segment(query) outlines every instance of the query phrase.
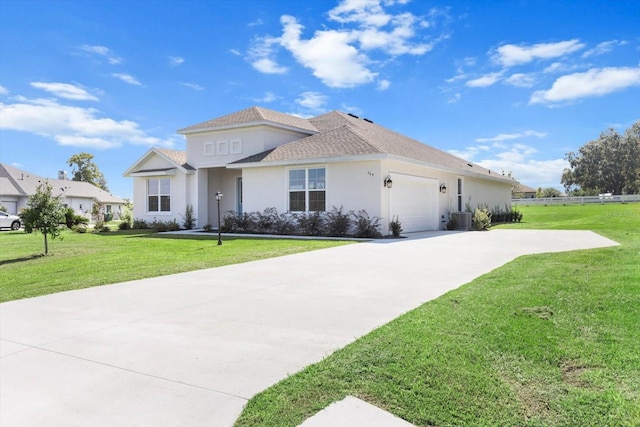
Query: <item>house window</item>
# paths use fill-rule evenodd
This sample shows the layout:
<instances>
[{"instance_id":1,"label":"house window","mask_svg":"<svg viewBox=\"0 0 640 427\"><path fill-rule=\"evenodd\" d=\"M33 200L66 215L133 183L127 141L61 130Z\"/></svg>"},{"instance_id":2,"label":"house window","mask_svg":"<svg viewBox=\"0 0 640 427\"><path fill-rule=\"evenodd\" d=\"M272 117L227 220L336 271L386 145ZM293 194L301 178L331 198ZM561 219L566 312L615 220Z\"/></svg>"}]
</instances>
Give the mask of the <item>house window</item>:
<instances>
[{"instance_id":1,"label":"house window","mask_svg":"<svg viewBox=\"0 0 640 427\"><path fill-rule=\"evenodd\" d=\"M234 154L241 154L242 152L242 141L240 140L232 140L231 143L231 153Z\"/></svg>"},{"instance_id":2,"label":"house window","mask_svg":"<svg viewBox=\"0 0 640 427\"><path fill-rule=\"evenodd\" d=\"M326 172L325 168L310 168L308 169L293 169L289 170L289 210L293 212L322 211L326 211Z\"/></svg>"},{"instance_id":3,"label":"house window","mask_svg":"<svg viewBox=\"0 0 640 427\"><path fill-rule=\"evenodd\" d=\"M229 153L229 145L228 141L217 141L217 154L220 155L228 155Z\"/></svg>"},{"instance_id":4,"label":"house window","mask_svg":"<svg viewBox=\"0 0 640 427\"><path fill-rule=\"evenodd\" d=\"M171 212L170 193L170 178L161 178L159 179L147 179L147 208L148 212Z\"/></svg>"},{"instance_id":5,"label":"house window","mask_svg":"<svg viewBox=\"0 0 640 427\"><path fill-rule=\"evenodd\" d=\"M204 155L208 156L212 156L215 154L214 149L214 144L212 143L205 143L204 146Z\"/></svg>"},{"instance_id":6,"label":"house window","mask_svg":"<svg viewBox=\"0 0 640 427\"><path fill-rule=\"evenodd\" d=\"M457 196L458 212L462 212L462 190L463 192L462 185L462 180L463 179L459 178L457 180Z\"/></svg>"}]
</instances>

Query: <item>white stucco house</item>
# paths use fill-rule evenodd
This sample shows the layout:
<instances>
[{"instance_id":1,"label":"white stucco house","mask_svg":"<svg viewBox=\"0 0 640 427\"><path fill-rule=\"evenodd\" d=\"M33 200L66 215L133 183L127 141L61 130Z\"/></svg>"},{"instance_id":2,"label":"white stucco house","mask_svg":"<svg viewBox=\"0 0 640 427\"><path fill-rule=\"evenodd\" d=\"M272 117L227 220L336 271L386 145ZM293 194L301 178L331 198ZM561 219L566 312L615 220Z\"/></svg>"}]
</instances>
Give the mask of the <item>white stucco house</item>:
<instances>
[{"instance_id":1,"label":"white stucco house","mask_svg":"<svg viewBox=\"0 0 640 427\"><path fill-rule=\"evenodd\" d=\"M397 215L405 232L442 229L451 212L464 211L467 204L474 208L480 204L503 207L510 204L511 190L514 180L351 114L335 111L306 119L259 107L253 107L178 130L186 139L186 151L152 148L124 172L124 176L133 178L134 192L134 217L149 221L174 219L181 224L187 205L192 205L198 226L217 223L217 206L215 192L222 192L221 211L252 212L274 207L280 212L301 212L328 211L341 206L346 210L366 210L369 215L381 218L382 232L386 232L389 221Z\"/></svg>"},{"instance_id":2,"label":"white stucco house","mask_svg":"<svg viewBox=\"0 0 640 427\"><path fill-rule=\"evenodd\" d=\"M49 179L0 162L0 202L10 214L18 214L20 210L26 207L29 196L35 194L37 186L46 181L53 186L53 194L62 196L64 205L73 209L75 213L91 220L91 215L94 205L98 204L103 208L103 212L111 214L115 218L119 218L126 201L113 195L106 191L87 182L74 181L68 179L66 172L60 170L56 179Z\"/></svg>"}]
</instances>

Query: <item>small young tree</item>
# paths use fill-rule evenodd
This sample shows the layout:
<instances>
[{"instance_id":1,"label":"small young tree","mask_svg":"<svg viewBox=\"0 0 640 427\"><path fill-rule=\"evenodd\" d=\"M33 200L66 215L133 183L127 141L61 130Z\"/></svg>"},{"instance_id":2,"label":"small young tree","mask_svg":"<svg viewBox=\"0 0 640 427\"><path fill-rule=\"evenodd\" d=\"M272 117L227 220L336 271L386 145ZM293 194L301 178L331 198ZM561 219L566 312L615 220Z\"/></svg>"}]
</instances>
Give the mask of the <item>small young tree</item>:
<instances>
[{"instance_id":1,"label":"small young tree","mask_svg":"<svg viewBox=\"0 0 640 427\"><path fill-rule=\"evenodd\" d=\"M27 206L22 212L21 216L27 233L38 231L42 233L44 237L45 255L48 255L48 236L54 239L60 235L61 230L61 226L65 221L65 208L63 205L61 196L53 196L53 186L48 182L44 182L37 186L36 191L28 200Z\"/></svg>"}]
</instances>

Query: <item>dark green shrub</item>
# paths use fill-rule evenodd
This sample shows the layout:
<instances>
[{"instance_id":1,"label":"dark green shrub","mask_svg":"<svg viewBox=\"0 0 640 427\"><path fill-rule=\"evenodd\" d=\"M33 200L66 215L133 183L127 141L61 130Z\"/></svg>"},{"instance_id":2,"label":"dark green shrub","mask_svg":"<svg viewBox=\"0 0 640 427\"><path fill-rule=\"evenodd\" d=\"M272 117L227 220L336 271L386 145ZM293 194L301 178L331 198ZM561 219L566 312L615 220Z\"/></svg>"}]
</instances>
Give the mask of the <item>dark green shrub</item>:
<instances>
[{"instance_id":1,"label":"dark green shrub","mask_svg":"<svg viewBox=\"0 0 640 427\"><path fill-rule=\"evenodd\" d=\"M278 216L277 211L275 207L267 208L262 212L256 212L252 215L255 220L255 232L268 234L274 232L275 225L278 221Z\"/></svg>"},{"instance_id":2,"label":"dark green shrub","mask_svg":"<svg viewBox=\"0 0 640 427\"><path fill-rule=\"evenodd\" d=\"M211 224L206 224L203 226L203 230L207 232L212 232L214 228Z\"/></svg>"},{"instance_id":3,"label":"dark green shrub","mask_svg":"<svg viewBox=\"0 0 640 427\"><path fill-rule=\"evenodd\" d=\"M382 236L379 230L380 226L380 218L376 217L371 218L365 210L359 210L355 215L355 236L363 238L377 238Z\"/></svg>"},{"instance_id":4,"label":"dark green shrub","mask_svg":"<svg viewBox=\"0 0 640 427\"><path fill-rule=\"evenodd\" d=\"M193 212L193 208L191 205L187 205L185 213L182 217L183 219L183 225L185 229L190 230L194 228L196 223L196 217L195 217Z\"/></svg>"},{"instance_id":5,"label":"dark green shrub","mask_svg":"<svg viewBox=\"0 0 640 427\"><path fill-rule=\"evenodd\" d=\"M389 224L389 230L393 237L394 237L398 238L403 230L402 229L401 223L398 216L396 215Z\"/></svg>"},{"instance_id":6,"label":"dark green shrub","mask_svg":"<svg viewBox=\"0 0 640 427\"><path fill-rule=\"evenodd\" d=\"M458 224L456 218L452 215L450 213L450 217L447 223L446 224L446 229L449 230L456 230L458 226Z\"/></svg>"},{"instance_id":7,"label":"dark green shrub","mask_svg":"<svg viewBox=\"0 0 640 427\"><path fill-rule=\"evenodd\" d=\"M134 219L132 223L132 229L149 229L151 228L150 224L146 221L142 219Z\"/></svg>"},{"instance_id":8,"label":"dark green shrub","mask_svg":"<svg viewBox=\"0 0 640 427\"><path fill-rule=\"evenodd\" d=\"M353 211L343 212L343 205L338 208L333 205L332 211L326 213L326 229L329 236L341 237L347 235L352 225L352 221Z\"/></svg>"},{"instance_id":9,"label":"dark green shrub","mask_svg":"<svg viewBox=\"0 0 640 427\"><path fill-rule=\"evenodd\" d=\"M131 228L131 224L127 221L123 221L118 225L118 229L121 230L130 230Z\"/></svg>"},{"instance_id":10,"label":"dark green shrub","mask_svg":"<svg viewBox=\"0 0 640 427\"><path fill-rule=\"evenodd\" d=\"M296 221L296 217L289 214L284 213L279 215L274 225L274 233L281 235L289 235L296 234L298 227L298 225Z\"/></svg>"},{"instance_id":11,"label":"dark green shrub","mask_svg":"<svg viewBox=\"0 0 640 427\"><path fill-rule=\"evenodd\" d=\"M324 220L321 212L317 211L318 212L301 213L296 216L300 234L314 236L324 235Z\"/></svg>"},{"instance_id":12,"label":"dark green shrub","mask_svg":"<svg viewBox=\"0 0 640 427\"><path fill-rule=\"evenodd\" d=\"M83 234L87 232L88 228L86 224L77 224L72 227L72 231L76 233Z\"/></svg>"}]
</instances>

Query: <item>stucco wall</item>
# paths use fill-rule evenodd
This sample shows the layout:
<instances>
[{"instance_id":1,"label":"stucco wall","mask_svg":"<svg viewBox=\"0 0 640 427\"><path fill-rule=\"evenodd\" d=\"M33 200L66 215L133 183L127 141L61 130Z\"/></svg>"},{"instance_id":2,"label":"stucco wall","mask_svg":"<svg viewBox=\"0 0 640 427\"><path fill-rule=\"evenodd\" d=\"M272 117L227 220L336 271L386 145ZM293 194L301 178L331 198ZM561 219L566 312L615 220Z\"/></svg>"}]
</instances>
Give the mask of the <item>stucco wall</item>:
<instances>
[{"instance_id":1,"label":"stucco wall","mask_svg":"<svg viewBox=\"0 0 640 427\"><path fill-rule=\"evenodd\" d=\"M134 219L141 219L150 222L156 220L164 222L174 220L181 224L185 213L187 204L194 204L196 186L195 185L195 174L188 175L178 168L176 168L172 175L161 174L137 177L133 177L134 195L134 201L133 215ZM147 212L147 179L160 179L162 178L170 178L171 182L171 211L167 212ZM140 170L175 168L175 166L159 156L153 155L140 165Z\"/></svg>"},{"instance_id":2,"label":"stucco wall","mask_svg":"<svg viewBox=\"0 0 640 427\"><path fill-rule=\"evenodd\" d=\"M464 182L467 192L467 197L464 201L468 202L473 211L480 205L487 205L490 210L497 207L502 210L511 206L511 185L507 184L474 178L467 177Z\"/></svg>"},{"instance_id":3,"label":"stucco wall","mask_svg":"<svg viewBox=\"0 0 640 427\"><path fill-rule=\"evenodd\" d=\"M227 164L270 149L282 144L303 138L308 134L280 129L276 130L270 127L262 125L248 128L206 132L187 135L187 162L197 168L223 166Z\"/></svg>"},{"instance_id":4,"label":"stucco wall","mask_svg":"<svg viewBox=\"0 0 640 427\"><path fill-rule=\"evenodd\" d=\"M380 189L382 185L382 179L379 173L379 162L375 161L367 162L351 162L324 164L316 164L291 167L279 166L275 167L247 168L243 170L244 194L244 212L261 211L269 207L275 207L279 213L287 212L288 204L287 174L289 169L326 167L326 208L329 212L334 206L338 208L343 205L344 211L365 209L371 216L380 216Z\"/></svg>"}]
</instances>

